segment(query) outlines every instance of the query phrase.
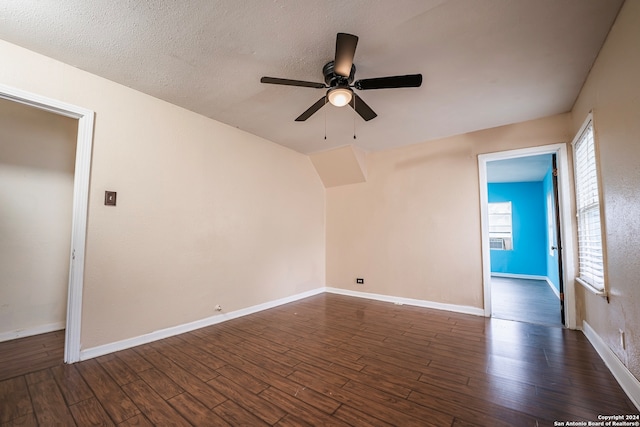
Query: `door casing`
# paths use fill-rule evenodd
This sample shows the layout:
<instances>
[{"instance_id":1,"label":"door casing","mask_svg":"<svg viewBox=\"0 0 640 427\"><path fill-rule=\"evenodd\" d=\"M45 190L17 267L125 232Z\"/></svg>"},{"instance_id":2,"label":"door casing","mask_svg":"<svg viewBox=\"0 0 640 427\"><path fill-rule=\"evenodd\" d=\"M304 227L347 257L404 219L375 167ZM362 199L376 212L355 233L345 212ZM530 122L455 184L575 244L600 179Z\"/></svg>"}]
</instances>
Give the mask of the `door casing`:
<instances>
[{"instance_id":1,"label":"door casing","mask_svg":"<svg viewBox=\"0 0 640 427\"><path fill-rule=\"evenodd\" d=\"M558 198L557 202L560 213L560 222L562 249L560 262L562 263L562 278L564 286L565 327L572 329L577 328L574 279L575 273L573 227L571 203L571 181L567 145L562 143L478 155L479 183L481 223L482 261L484 301L484 313L486 317L491 317L491 275L488 218L488 195L487 162L546 154L556 154L558 174Z\"/></svg>"}]
</instances>

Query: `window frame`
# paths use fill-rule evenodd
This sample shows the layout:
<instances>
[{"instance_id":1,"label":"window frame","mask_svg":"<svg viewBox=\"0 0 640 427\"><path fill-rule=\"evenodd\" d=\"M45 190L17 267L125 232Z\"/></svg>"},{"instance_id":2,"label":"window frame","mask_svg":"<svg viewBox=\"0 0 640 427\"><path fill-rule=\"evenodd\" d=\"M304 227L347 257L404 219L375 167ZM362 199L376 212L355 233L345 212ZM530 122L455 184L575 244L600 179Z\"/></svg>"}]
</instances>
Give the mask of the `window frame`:
<instances>
[{"instance_id":1,"label":"window frame","mask_svg":"<svg viewBox=\"0 0 640 427\"><path fill-rule=\"evenodd\" d=\"M600 170L598 134L596 129L593 112L590 112L572 141L572 145L575 199L576 231L576 249L577 262L576 281L594 294L607 297L608 281L607 269L606 240L604 206L601 175ZM600 231L600 249L602 256L602 284L600 286L588 277L582 275L580 260L581 249L580 240L581 214L591 209L587 207L582 211L579 205L579 195L578 168L576 148L582 140L589 127L591 127L591 138L593 145L593 166L597 188L597 208Z\"/></svg>"},{"instance_id":2,"label":"window frame","mask_svg":"<svg viewBox=\"0 0 640 427\"><path fill-rule=\"evenodd\" d=\"M490 250L510 251L514 251L514 243L513 220L513 203L509 200L510 201L496 202L488 202L488 222L489 234L490 246L491 244L491 239L501 239L503 244L502 248L490 248ZM509 231L507 232L492 231L492 222L491 220L492 216L491 209L491 205L509 205L509 213L500 213L497 215L509 215ZM508 236L499 236L495 234L508 234Z\"/></svg>"}]
</instances>

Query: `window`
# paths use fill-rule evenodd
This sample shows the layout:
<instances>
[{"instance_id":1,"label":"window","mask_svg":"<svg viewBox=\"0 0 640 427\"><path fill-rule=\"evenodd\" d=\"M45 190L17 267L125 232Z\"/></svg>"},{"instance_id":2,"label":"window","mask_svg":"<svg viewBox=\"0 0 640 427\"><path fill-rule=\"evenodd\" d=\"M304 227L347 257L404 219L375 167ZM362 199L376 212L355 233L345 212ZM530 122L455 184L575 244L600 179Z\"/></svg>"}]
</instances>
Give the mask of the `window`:
<instances>
[{"instance_id":1,"label":"window","mask_svg":"<svg viewBox=\"0 0 640 427\"><path fill-rule=\"evenodd\" d=\"M511 202L500 202L498 203L488 203L489 232L490 244L490 249L501 250L513 250L512 225L512 209Z\"/></svg>"},{"instance_id":2,"label":"window","mask_svg":"<svg viewBox=\"0 0 640 427\"><path fill-rule=\"evenodd\" d=\"M604 276L604 265L599 188L596 160L596 151L592 119L591 114L573 143L574 149L574 158L578 237L578 281L582 284L595 289L600 292L604 292L605 285Z\"/></svg>"}]
</instances>

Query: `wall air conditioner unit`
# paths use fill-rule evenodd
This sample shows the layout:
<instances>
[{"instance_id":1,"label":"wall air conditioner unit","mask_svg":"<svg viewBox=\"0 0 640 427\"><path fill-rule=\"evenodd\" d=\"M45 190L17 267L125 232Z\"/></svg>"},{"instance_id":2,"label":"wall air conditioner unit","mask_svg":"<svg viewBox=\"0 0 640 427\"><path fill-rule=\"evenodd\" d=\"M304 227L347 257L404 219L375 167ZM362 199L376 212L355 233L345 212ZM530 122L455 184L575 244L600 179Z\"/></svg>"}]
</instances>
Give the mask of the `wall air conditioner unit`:
<instances>
[{"instance_id":1,"label":"wall air conditioner unit","mask_svg":"<svg viewBox=\"0 0 640 427\"><path fill-rule=\"evenodd\" d=\"M490 238L490 249L505 250L505 239L503 238Z\"/></svg>"}]
</instances>

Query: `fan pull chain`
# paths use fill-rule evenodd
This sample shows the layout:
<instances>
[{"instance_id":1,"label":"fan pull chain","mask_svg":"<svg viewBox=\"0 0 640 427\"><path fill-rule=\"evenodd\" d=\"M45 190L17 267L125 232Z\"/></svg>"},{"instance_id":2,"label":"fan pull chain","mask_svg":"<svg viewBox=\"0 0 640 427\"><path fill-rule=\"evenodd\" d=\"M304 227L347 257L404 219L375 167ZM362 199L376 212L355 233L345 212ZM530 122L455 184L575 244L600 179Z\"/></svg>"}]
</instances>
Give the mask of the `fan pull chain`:
<instances>
[{"instance_id":1,"label":"fan pull chain","mask_svg":"<svg viewBox=\"0 0 640 427\"><path fill-rule=\"evenodd\" d=\"M324 140L328 139L327 138L327 110L328 109L324 108ZM326 107L327 99L325 96L325 102L324 106Z\"/></svg>"},{"instance_id":2,"label":"fan pull chain","mask_svg":"<svg viewBox=\"0 0 640 427\"><path fill-rule=\"evenodd\" d=\"M354 95L353 100L353 132L354 130L353 138L355 141L356 137L356 108L355 110L356 104L355 106L356 99Z\"/></svg>"}]
</instances>

